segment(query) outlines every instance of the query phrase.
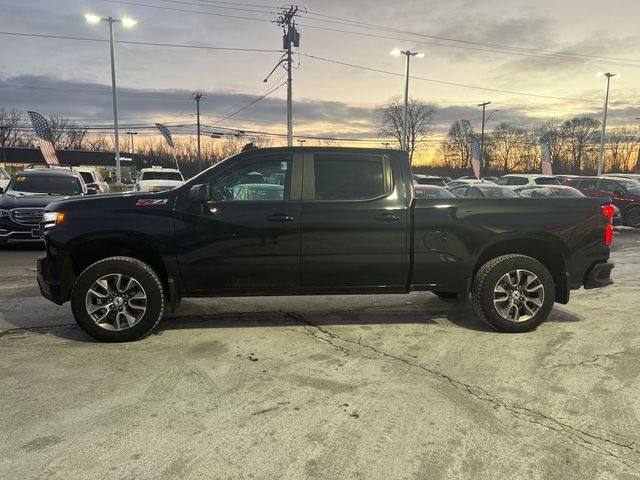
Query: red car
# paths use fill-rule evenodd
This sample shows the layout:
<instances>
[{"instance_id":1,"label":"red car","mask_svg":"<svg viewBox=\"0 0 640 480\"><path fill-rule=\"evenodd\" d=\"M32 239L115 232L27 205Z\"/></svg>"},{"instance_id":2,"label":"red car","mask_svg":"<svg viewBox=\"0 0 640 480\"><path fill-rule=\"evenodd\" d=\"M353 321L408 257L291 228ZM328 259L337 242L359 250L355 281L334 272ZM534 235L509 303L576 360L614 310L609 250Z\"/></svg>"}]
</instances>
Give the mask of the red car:
<instances>
[{"instance_id":1,"label":"red car","mask_svg":"<svg viewBox=\"0 0 640 480\"><path fill-rule=\"evenodd\" d=\"M612 199L612 203L620 209L622 216L623 225L640 228L640 183L634 180L618 177L574 177L566 180L564 184L575 188L579 190L587 196L594 197L608 197Z\"/></svg>"}]
</instances>

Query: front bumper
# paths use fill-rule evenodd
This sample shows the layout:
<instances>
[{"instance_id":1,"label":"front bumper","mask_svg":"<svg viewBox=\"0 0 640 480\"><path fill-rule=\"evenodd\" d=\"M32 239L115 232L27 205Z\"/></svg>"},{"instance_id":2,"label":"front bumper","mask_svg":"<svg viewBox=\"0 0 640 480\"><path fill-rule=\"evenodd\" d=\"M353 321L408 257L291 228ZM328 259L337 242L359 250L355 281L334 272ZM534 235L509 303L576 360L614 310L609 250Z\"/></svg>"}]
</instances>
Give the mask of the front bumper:
<instances>
[{"instance_id":1,"label":"front bumper","mask_svg":"<svg viewBox=\"0 0 640 480\"><path fill-rule=\"evenodd\" d=\"M0 243L4 244L24 242L42 242L41 233L39 225L30 225L18 224L14 222L5 220L5 221L0 222Z\"/></svg>"},{"instance_id":2,"label":"front bumper","mask_svg":"<svg viewBox=\"0 0 640 480\"><path fill-rule=\"evenodd\" d=\"M615 282L611 277L611 272L615 266L614 262L606 261L608 262L603 262L594 264L585 276L584 287L586 289L591 289L604 287L612 284Z\"/></svg>"},{"instance_id":3,"label":"front bumper","mask_svg":"<svg viewBox=\"0 0 640 480\"><path fill-rule=\"evenodd\" d=\"M51 273L48 256L44 255L37 258L37 279L40 290L43 296L49 300L59 305L63 304L60 282L53 279Z\"/></svg>"}]
</instances>

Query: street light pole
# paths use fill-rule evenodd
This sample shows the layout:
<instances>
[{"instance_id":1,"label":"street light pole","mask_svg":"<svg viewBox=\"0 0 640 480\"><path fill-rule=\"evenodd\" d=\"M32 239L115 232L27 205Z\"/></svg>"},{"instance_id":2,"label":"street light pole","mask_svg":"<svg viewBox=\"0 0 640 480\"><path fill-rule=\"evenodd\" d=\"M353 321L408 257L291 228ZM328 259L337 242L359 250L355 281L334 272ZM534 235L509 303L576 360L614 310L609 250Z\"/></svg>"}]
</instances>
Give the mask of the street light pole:
<instances>
[{"instance_id":1,"label":"street light pole","mask_svg":"<svg viewBox=\"0 0 640 480\"><path fill-rule=\"evenodd\" d=\"M493 102L487 101L489 102L484 102L480 104L477 105L481 107L482 107L482 124L481 129L480 150L480 160L481 164L483 162L484 144L485 124L485 120L486 106L491 104Z\"/></svg>"},{"instance_id":2,"label":"street light pole","mask_svg":"<svg viewBox=\"0 0 640 480\"><path fill-rule=\"evenodd\" d=\"M403 121L402 128L401 148L405 150L409 151L409 140L408 117L409 89L410 67L410 58L416 56L414 57L420 58L424 57L424 53L412 52L408 50L403 50L395 49L390 53L396 56L403 55L406 57L405 66L405 78L404 101Z\"/></svg>"},{"instance_id":3,"label":"street light pole","mask_svg":"<svg viewBox=\"0 0 640 480\"><path fill-rule=\"evenodd\" d=\"M120 23L125 27L133 27L137 22L129 18L118 19L111 17L102 18L95 15L88 14L84 17L90 24L95 24L101 21L107 22L109 26L110 59L111 67L112 93L114 124L114 136L116 167L116 183L121 186L121 165L119 139L119 133L117 111L116 75L115 70L114 42L113 23Z\"/></svg>"},{"instance_id":4,"label":"street light pole","mask_svg":"<svg viewBox=\"0 0 640 480\"><path fill-rule=\"evenodd\" d=\"M600 176L602 175L604 162L604 157L605 137L607 116L608 110L608 104L610 85L610 81L612 77L617 75L614 73L606 72L601 74L598 74L598 76L605 76L607 80L606 83L606 90L604 103L603 114L601 129L601 134L599 155L598 170L597 175Z\"/></svg>"}]
</instances>

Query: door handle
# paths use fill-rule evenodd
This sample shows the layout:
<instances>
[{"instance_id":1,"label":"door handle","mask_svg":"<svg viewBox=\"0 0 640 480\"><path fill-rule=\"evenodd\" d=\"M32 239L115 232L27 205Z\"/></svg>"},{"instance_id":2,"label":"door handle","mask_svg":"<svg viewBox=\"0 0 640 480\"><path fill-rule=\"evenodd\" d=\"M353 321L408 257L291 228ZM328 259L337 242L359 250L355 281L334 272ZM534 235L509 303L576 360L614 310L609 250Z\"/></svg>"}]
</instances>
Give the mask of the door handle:
<instances>
[{"instance_id":1,"label":"door handle","mask_svg":"<svg viewBox=\"0 0 640 480\"><path fill-rule=\"evenodd\" d=\"M375 220L380 221L390 222L394 222L400 220L400 217L396 215L392 214L380 214L374 216Z\"/></svg>"},{"instance_id":2,"label":"door handle","mask_svg":"<svg viewBox=\"0 0 640 480\"><path fill-rule=\"evenodd\" d=\"M294 221L296 217L292 216L283 214L275 214L270 216L269 217L268 215L267 220L273 222L287 222Z\"/></svg>"}]
</instances>

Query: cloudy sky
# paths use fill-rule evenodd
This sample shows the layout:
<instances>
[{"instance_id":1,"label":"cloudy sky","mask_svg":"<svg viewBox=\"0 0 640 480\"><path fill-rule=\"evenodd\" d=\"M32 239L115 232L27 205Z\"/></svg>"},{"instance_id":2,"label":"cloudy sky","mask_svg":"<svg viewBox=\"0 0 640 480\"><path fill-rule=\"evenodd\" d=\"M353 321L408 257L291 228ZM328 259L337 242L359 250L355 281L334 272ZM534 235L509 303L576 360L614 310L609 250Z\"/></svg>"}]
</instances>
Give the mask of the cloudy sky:
<instances>
[{"instance_id":1,"label":"cloudy sky","mask_svg":"<svg viewBox=\"0 0 640 480\"><path fill-rule=\"evenodd\" d=\"M398 0L306 0L297 19L302 38L295 57L294 86L295 133L300 135L377 139L374 107L403 92L403 59L388 54L397 47L426 53L424 58L412 60L411 96L438 106L433 139L442 134L454 119L467 118L479 128L482 111L475 104L489 100L497 110L490 122L508 120L523 126L534 126L549 117L567 118L582 114L601 116L604 80L594 75L601 70L623 74L612 85L610 119L612 125L633 125L640 113L640 2L636 0L473 0ZM219 1L199 0L0 0L2 15L0 69L0 106L70 117L88 125L108 124L111 116L109 53L107 43L77 39L106 39L107 25L88 25L82 16L88 12L104 16L131 17L140 22L132 29L115 28L116 40L165 45L116 44L116 64L119 92L119 115L124 128L143 128L158 120L176 126L175 131L189 132L196 108L190 96L196 91L204 92L201 109L208 132L225 128L285 133L285 104L284 69L277 69L266 84L263 80L280 58L281 29L273 22L282 6L269 0ZM60 39L16 34L67 36L76 39ZM269 96L249 105L267 92Z\"/></svg>"}]
</instances>

